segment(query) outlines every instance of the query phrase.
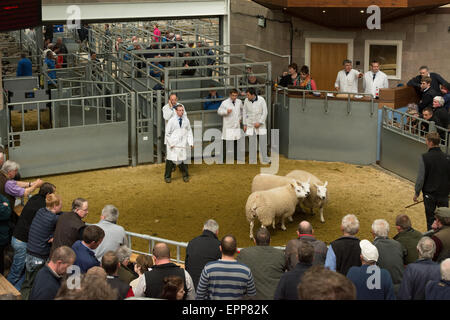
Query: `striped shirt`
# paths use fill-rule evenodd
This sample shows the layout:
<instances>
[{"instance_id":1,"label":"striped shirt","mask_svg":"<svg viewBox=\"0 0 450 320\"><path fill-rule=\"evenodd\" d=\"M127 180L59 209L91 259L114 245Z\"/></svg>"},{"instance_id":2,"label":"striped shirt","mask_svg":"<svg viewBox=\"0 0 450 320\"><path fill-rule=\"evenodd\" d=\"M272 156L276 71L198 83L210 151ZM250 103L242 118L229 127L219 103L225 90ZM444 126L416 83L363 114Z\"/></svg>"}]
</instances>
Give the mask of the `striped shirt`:
<instances>
[{"instance_id":1,"label":"striped shirt","mask_svg":"<svg viewBox=\"0 0 450 320\"><path fill-rule=\"evenodd\" d=\"M236 261L220 260L219 260L208 263L203 269L197 289L197 300L236 300L244 298L246 296L256 296L256 290L251 270L245 265Z\"/></svg>"}]
</instances>

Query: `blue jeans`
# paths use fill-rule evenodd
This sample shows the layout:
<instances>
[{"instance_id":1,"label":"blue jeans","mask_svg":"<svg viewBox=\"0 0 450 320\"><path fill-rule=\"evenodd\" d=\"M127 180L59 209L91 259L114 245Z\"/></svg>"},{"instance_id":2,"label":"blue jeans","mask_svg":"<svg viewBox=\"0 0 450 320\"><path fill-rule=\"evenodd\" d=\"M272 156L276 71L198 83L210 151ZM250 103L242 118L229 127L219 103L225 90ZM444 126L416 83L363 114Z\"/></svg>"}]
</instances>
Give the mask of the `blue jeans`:
<instances>
[{"instance_id":1,"label":"blue jeans","mask_svg":"<svg viewBox=\"0 0 450 320\"><path fill-rule=\"evenodd\" d=\"M12 236L11 240L11 244L14 250L14 256L12 264L7 279L16 289L20 291L20 289L25 278L25 263L27 243L19 240Z\"/></svg>"}]
</instances>

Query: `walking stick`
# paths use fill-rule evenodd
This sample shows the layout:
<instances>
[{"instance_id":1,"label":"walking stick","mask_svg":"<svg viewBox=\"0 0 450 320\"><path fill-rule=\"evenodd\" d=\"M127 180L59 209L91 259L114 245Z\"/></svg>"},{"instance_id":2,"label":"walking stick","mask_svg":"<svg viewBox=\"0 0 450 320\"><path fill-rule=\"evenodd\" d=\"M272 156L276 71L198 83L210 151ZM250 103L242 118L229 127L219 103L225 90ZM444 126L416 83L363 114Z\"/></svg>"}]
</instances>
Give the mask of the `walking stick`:
<instances>
[{"instance_id":1,"label":"walking stick","mask_svg":"<svg viewBox=\"0 0 450 320\"><path fill-rule=\"evenodd\" d=\"M404 209L409 208L423 202L425 200L420 200L422 201L419 201L405 207L406 208Z\"/></svg>"}]
</instances>

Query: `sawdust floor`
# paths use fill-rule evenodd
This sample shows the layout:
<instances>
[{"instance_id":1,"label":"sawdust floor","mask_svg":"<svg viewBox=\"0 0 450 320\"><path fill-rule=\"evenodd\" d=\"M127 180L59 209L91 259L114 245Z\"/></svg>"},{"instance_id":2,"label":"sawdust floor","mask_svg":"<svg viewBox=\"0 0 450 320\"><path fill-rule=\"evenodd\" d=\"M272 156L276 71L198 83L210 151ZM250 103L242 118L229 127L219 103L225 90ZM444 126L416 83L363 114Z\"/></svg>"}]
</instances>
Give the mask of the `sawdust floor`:
<instances>
[{"instance_id":1,"label":"sawdust floor","mask_svg":"<svg viewBox=\"0 0 450 320\"><path fill-rule=\"evenodd\" d=\"M69 210L72 200L77 197L83 197L89 200L89 214L85 221L95 224L99 219L103 205L110 204L117 206L120 212L119 223L128 231L156 236L168 239L187 242L201 233L203 222L210 218L215 219L220 224L219 237L232 232L237 238L239 248L252 245L249 236L249 225L245 216L245 203L250 193L252 178L260 172L260 165L190 165L191 182L183 183L179 169L174 173L172 183L167 185L163 180L164 164L154 164L135 167L125 167L45 177L44 181L49 181L57 186L57 192L63 197L63 210ZM329 203L324 211L325 223L321 223L319 214L295 213L293 223L287 223L287 231L269 229L272 235L272 245L285 245L288 240L294 238L298 222L305 219L312 223L317 238L329 243L340 236L340 221L345 214L352 213L358 216L361 226L359 237L371 239L370 228L374 219L383 218L391 224L390 237L395 235L395 216L400 213L407 213L412 219L414 227L420 231L425 231L425 217L422 203L407 210L403 208L412 202L413 190L412 183L382 171L372 166L359 166L341 163L289 160L281 156L279 175L284 175L295 169L306 170L314 174L324 181L328 180ZM133 249L148 251L148 242L133 240Z\"/></svg>"}]
</instances>

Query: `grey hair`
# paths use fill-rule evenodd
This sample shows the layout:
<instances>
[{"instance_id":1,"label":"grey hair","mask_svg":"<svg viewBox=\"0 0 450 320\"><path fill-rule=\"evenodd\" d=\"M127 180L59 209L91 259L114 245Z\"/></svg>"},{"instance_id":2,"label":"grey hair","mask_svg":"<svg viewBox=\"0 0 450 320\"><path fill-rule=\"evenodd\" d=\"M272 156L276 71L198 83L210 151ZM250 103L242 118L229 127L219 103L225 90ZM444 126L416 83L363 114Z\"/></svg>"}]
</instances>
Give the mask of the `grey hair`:
<instances>
[{"instance_id":1,"label":"grey hair","mask_svg":"<svg viewBox=\"0 0 450 320\"><path fill-rule=\"evenodd\" d=\"M115 253L118 258L119 262L122 262L126 260L126 259L130 259L132 253L131 249L126 246L127 245L122 245L117 249Z\"/></svg>"},{"instance_id":2,"label":"grey hair","mask_svg":"<svg viewBox=\"0 0 450 320\"><path fill-rule=\"evenodd\" d=\"M417 249L419 254L419 258L428 259L432 259L436 251L436 246L434 240L433 240L429 237L425 236L420 239L417 245Z\"/></svg>"},{"instance_id":3,"label":"grey hair","mask_svg":"<svg viewBox=\"0 0 450 320\"><path fill-rule=\"evenodd\" d=\"M219 228L219 224L214 220L212 219L210 219L206 221L204 225L203 230L208 230L214 233L216 233L217 232Z\"/></svg>"},{"instance_id":4,"label":"grey hair","mask_svg":"<svg viewBox=\"0 0 450 320\"><path fill-rule=\"evenodd\" d=\"M119 215L119 211L118 210L115 206L111 205L106 205L102 210L102 215L104 218L104 220L109 222L116 223L118 219Z\"/></svg>"},{"instance_id":5,"label":"grey hair","mask_svg":"<svg viewBox=\"0 0 450 320\"><path fill-rule=\"evenodd\" d=\"M386 220L382 219L376 219L373 223L371 229L372 227L372 231L375 235L376 236L383 237L387 237L389 233L389 224Z\"/></svg>"},{"instance_id":6,"label":"grey hair","mask_svg":"<svg viewBox=\"0 0 450 320\"><path fill-rule=\"evenodd\" d=\"M441 96L435 96L433 99L433 100L438 102L440 106L443 106L445 102L443 97Z\"/></svg>"},{"instance_id":7,"label":"grey hair","mask_svg":"<svg viewBox=\"0 0 450 320\"><path fill-rule=\"evenodd\" d=\"M440 266L441 276L442 280L450 281L450 258L448 258L442 261Z\"/></svg>"},{"instance_id":8,"label":"grey hair","mask_svg":"<svg viewBox=\"0 0 450 320\"><path fill-rule=\"evenodd\" d=\"M6 160L8 161L5 161L1 169L3 171L6 173L10 172L11 171L19 170L20 169L20 165L18 163L11 160Z\"/></svg>"},{"instance_id":9,"label":"grey hair","mask_svg":"<svg viewBox=\"0 0 450 320\"><path fill-rule=\"evenodd\" d=\"M345 215L342 219L341 225L343 229L343 231L349 234L353 235L357 233L358 233L359 229L360 226L359 221L356 216L352 214Z\"/></svg>"}]
</instances>

